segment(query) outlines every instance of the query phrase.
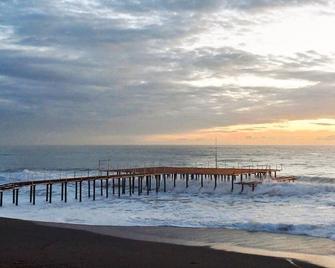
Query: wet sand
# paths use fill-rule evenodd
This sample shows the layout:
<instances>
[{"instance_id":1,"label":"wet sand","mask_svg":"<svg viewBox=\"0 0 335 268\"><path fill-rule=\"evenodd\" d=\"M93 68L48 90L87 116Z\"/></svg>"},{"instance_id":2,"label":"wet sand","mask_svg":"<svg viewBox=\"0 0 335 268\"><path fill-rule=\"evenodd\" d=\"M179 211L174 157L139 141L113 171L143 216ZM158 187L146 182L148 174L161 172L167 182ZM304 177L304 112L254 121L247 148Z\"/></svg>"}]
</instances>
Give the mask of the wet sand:
<instances>
[{"instance_id":1,"label":"wet sand","mask_svg":"<svg viewBox=\"0 0 335 268\"><path fill-rule=\"evenodd\" d=\"M250 254L245 254L213 249L207 246L189 246L129 239L90 231L71 228L65 224L44 224L28 221L0 218L0 267L97 267L219 267L309 267L317 267L317 266L299 261L290 262L284 258L269 257ZM118 233L122 232L122 227L118 227ZM127 233L127 227L122 233Z\"/></svg>"}]
</instances>

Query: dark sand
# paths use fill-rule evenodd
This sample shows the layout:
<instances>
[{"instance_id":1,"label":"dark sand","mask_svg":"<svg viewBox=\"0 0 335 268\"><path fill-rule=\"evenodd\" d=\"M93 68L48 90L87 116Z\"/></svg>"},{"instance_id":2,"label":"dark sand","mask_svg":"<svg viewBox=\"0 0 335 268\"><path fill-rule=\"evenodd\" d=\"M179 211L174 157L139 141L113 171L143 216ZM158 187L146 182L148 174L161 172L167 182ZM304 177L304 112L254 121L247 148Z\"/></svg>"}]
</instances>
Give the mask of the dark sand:
<instances>
[{"instance_id":1,"label":"dark sand","mask_svg":"<svg viewBox=\"0 0 335 268\"><path fill-rule=\"evenodd\" d=\"M310 264L294 261L295 265L290 263L285 259L237 253L211 249L207 247L198 247L177 245L153 242L148 242L107 236L86 231L39 225L28 221L17 220L0 218L0 267L98 267L214 267L284 267L318 267Z\"/></svg>"}]
</instances>

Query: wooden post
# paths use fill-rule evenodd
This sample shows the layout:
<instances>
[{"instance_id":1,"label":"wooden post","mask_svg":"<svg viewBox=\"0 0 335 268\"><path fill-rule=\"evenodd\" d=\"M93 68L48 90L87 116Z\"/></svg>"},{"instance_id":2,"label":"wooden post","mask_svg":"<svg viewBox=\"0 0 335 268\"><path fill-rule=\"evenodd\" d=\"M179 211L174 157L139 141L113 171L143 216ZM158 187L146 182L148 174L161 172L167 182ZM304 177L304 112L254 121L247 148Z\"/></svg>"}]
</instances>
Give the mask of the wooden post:
<instances>
[{"instance_id":1,"label":"wooden post","mask_svg":"<svg viewBox=\"0 0 335 268\"><path fill-rule=\"evenodd\" d=\"M143 176L141 176L140 179L140 193L144 192L143 191Z\"/></svg>"},{"instance_id":2,"label":"wooden post","mask_svg":"<svg viewBox=\"0 0 335 268\"><path fill-rule=\"evenodd\" d=\"M96 181L97 180L93 179L93 201L95 201L96 191Z\"/></svg>"},{"instance_id":3,"label":"wooden post","mask_svg":"<svg viewBox=\"0 0 335 268\"><path fill-rule=\"evenodd\" d=\"M66 204L67 200L67 181L65 181L64 184L64 201Z\"/></svg>"},{"instance_id":4,"label":"wooden post","mask_svg":"<svg viewBox=\"0 0 335 268\"><path fill-rule=\"evenodd\" d=\"M14 205L15 202L15 189L13 189L12 192L12 198L13 200L12 201Z\"/></svg>"},{"instance_id":5,"label":"wooden post","mask_svg":"<svg viewBox=\"0 0 335 268\"><path fill-rule=\"evenodd\" d=\"M165 193L166 191L166 176L164 173L163 177L164 191Z\"/></svg>"},{"instance_id":6,"label":"wooden post","mask_svg":"<svg viewBox=\"0 0 335 268\"><path fill-rule=\"evenodd\" d=\"M79 185L79 202L82 202L82 180L80 180Z\"/></svg>"},{"instance_id":7,"label":"wooden post","mask_svg":"<svg viewBox=\"0 0 335 268\"><path fill-rule=\"evenodd\" d=\"M150 192L149 187L149 179L147 175L146 178L146 183L147 195L149 195L149 190Z\"/></svg>"},{"instance_id":8,"label":"wooden post","mask_svg":"<svg viewBox=\"0 0 335 268\"><path fill-rule=\"evenodd\" d=\"M201 176L201 189L203 186L203 173Z\"/></svg>"},{"instance_id":9,"label":"wooden post","mask_svg":"<svg viewBox=\"0 0 335 268\"><path fill-rule=\"evenodd\" d=\"M131 197L132 193L132 179L130 176L128 180L129 180L129 194Z\"/></svg>"},{"instance_id":10,"label":"wooden post","mask_svg":"<svg viewBox=\"0 0 335 268\"><path fill-rule=\"evenodd\" d=\"M173 180L174 188L176 187L176 182L177 174L174 174Z\"/></svg>"},{"instance_id":11,"label":"wooden post","mask_svg":"<svg viewBox=\"0 0 335 268\"><path fill-rule=\"evenodd\" d=\"M16 189L16 194L15 205L18 206L18 200L19 192L19 188Z\"/></svg>"},{"instance_id":12,"label":"wooden post","mask_svg":"<svg viewBox=\"0 0 335 268\"><path fill-rule=\"evenodd\" d=\"M112 182L112 193L114 196L115 192L115 181L113 177Z\"/></svg>"},{"instance_id":13,"label":"wooden post","mask_svg":"<svg viewBox=\"0 0 335 268\"><path fill-rule=\"evenodd\" d=\"M186 187L187 189L189 185L188 181L189 183L189 174L187 174L186 177Z\"/></svg>"},{"instance_id":14,"label":"wooden post","mask_svg":"<svg viewBox=\"0 0 335 268\"><path fill-rule=\"evenodd\" d=\"M30 203L32 203L32 190L33 186L31 184L30 187L30 193L29 191L30 197Z\"/></svg>"},{"instance_id":15,"label":"wooden post","mask_svg":"<svg viewBox=\"0 0 335 268\"><path fill-rule=\"evenodd\" d=\"M125 193L126 188L125 190L126 187L126 179L124 178L122 178L122 194L126 194Z\"/></svg>"},{"instance_id":16,"label":"wooden post","mask_svg":"<svg viewBox=\"0 0 335 268\"><path fill-rule=\"evenodd\" d=\"M134 195L135 191L135 177L132 177L132 192Z\"/></svg>"},{"instance_id":17,"label":"wooden post","mask_svg":"<svg viewBox=\"0 0 335 268\"><path fill-rule=\"evenodd\" d=\"M35 205L36 189L36 185L33 185L33 205Z\"/></svg>"},{"instance_id":18,"label":"wooden post","mask_svg":"<svg viewBox=\"0 0 335 268\"><path fill-rule=\"evenodd\" d=\"M78 197L78 183L76 180L75 185L75 198L77 201Z\"/></svg>"},{"instance_id":19,"label":"wooden post","mask_svg":"<svg viewBox=\"0 0 335 268\"><path fill-rule=\"evenodd\" d=\"M48 202L49 196L49 185L47 182L46 187L46 202Z\"/></svg>"},{"instance_id":20,"label":"wooden post","mask_svg":"<svg viewBox=\"0 0 335 268\"><path fill-rule=\"evenodd\" d=\"M151 191L151 182L152 176L150 174L149 179L149 191Z\"/></svg>"},{"instance_id":21,"label":"wooden post","mask_svg":"<svg viewBox=\"0 0 335 268\"><path fill-rule=\"evenodd\" d=\"M240 193L242 193L244 189L244 185L241 181L241 189Z\"/></svg>"},{"instance_id":22,"label":"wooden post","mask_svg":"<svg viewBox=\"0 0 335 268\"><path fill-rule=\"evenodd\" d=\"M214 175L215 184L214 187L214 191L217 187L217 175Z\"/></svg>"},{"instance_id":23,"label":"wooden post","mask_svg":"<svg viewBox=\"0 0 335 268\"><path fill-rule=\"evenodd\" d=\"M120 186L121 181L120 183L120 178L118 178L118 196L119 198L121 194L120 189L120 188L121 184Z\"/></svg>"},{"instance_id":24,"label":"wooden post","mask_svg":"<svg viewBox=\"0 0 335 268\"><path fill-rule=\"evenodd\" d=\"M91 181L89 178L88 183L88 198L92 197L91 196Z\"/></svg>"},{"instance_id":25,"label":"wooden post","mask_svg":"<svg viewBox=\"0 0 335 268\"><path fill-rule=\"evenodd\" d=\"M4 206L3 205L3 193L1 190L0 195L0 207Z\"/></svg>"},{"instance_id":26,"label":"wooden post","mask_svg":"<svg viewBox=\"0 0 335 268\"><path fill-rule=\"evenodd\" d=\"M106 192L106 197L107 199L109 194L108 191L108 179L105 180Z\"/></svg>"},{"instance_id":27,"label":"wooden post","mask_svg":"<svg viewBox=\"0 0 335 268\"><path fill-rule=\"evenodd\" d=\"M232 175L231 182L231 192L233 192L234 187L234 183L235 175Z\"/></svg>"},{"instance_id":28,"label":"wooden post","mask_svg":"<svg viewBox=\"0 0 335 268\"><path fill-rule=\"evenodd\" d=\"M158 182L158 175L155 175L155 180L156 184L155 182L156 193L158 193L159 189Z\"/></svg>"},{"instance_id":29,"label":"wooden post","mask_svg":"<svg viewBox=\"0 0 335 268\"><path fill-rule=\"evenodd\" d=\"M50 184L49 187L49 203L52 203L52 184Z\"/></svg>"},{"instance_id":30,"label":"wooden post","mask_svg":"<svg viewBox=\"0 0 335 268\"><path fill-rule=\"evenodd\" d=\"M100 191L102 197L103 195L103 181L104 180L100 179Z\"/></svg>"},{"instance_id":31,"label":"wooden post","mask_svg":"<svg viewBox=\"0 0 335 268\"><path fill-rule=\"evenodd\" d=\"M62 181L61 186L61 201L63 201L64 197L64 184Z\"/></svg>"},{"instance_id":32,"label":"wooden post","mask_svg":"<svg viewBox=\"0 0 335 268\"><path fill-rule=\"evenodd\" d=\"M138 190L138 195L142 194L141 193L140 188L140 177L137 178Z\"/></svg>"}]
</instances>

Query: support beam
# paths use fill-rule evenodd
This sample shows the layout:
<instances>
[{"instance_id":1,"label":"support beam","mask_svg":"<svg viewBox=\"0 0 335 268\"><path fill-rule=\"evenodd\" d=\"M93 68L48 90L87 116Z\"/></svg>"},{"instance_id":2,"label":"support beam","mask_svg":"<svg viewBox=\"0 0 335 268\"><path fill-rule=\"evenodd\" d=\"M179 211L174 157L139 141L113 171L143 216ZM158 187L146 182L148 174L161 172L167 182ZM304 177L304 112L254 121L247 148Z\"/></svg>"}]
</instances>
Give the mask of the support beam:
<instances>
[{"instance_id":1,"label":"support beam","mask_svg":"<svg viewBox=\"0 0 335 268\"><path fill-rule=\"evenodd\" d=\"M234 189L234 185L235 175L232 175L231 182L231 191L232 193Z\"/></svg>"},{"instance_id":2,"label":"support beam","mask_svg":"<svg viewBox=\"0 0 335 268\"><path fill-rule=\"evenodd\" d=\"M93 201L95 201L96 193L96 181L94 178L93 183Z\"/></svg>"},{"instance_id":3,"label":"support beam","mask_svg":"<svg viewBox=\"0 0 335 268\"><path fill-rule=\"evenodd\" d=\"M244 185L245 184L241 183L241 189L240 193L242 193L244 189Z\"/></svg>"},{"instance_id":4,"label":"support beam","mask_svg":"<svg viewBox=\"0 0 335 268\"><path fill-rule=\"evenodd\" d=\"M36 185L33 185L33 205L35 205L36 189Z\"/></svg>"},{"instance_id":5,"label":"support beam","mask_svg":"<svg viewBox=\"0 0 335 268\"><path fill-rule=\"evenodd\" d=\"M159 191L159 187L158 180L159 180L158 175L155 175L155 185L156 193L160 192Z\"/></svg>"},{"instance_id":6,"label":"support beam","mask_svg":"<svg viewBox=\"0 0 335 268\"><path fill-rule=\"evenodd\" d=\"M32 202L32 190L33 186L31 185L30 184L30 189L29 194L30 198L29 199L31 204Z\"/></svg>"},{"instance_id":7,"label":"support beam","mask_svg":"<svg viewBox=\"0 0 335 268\"><path fill-rule=\"evenodd\" d=\"M80 180L79 185L79 202L82 202L82 180Z\"/></svg>"},{"instance_id":8,"label":"support beam","mask_svg":"<svg viewBox=\"0 0 335 268\"><path fill-rule=\"evenodd\" d=\"M125 194L126 192L126 179L124 178L122 178L122 194Z\"/></svg>"},{"instance_id":9,"label":"support beam","mask_svg":"<svg viewBox=\"0 0 335 268\"><path fill-rule=\"evenodd\" d=\"M105 180L106 194L106 198L110 197L109 196L109 192L108 190L109 186L109 182L108 179Z\"/></svg>"},{"instance_id":10,"label":"support beam","mask_svg":"<svg viewBox=\"0 0 335 268\"><path fill-rule=\"evenodd\" d=\"M52 203L52 184L49 184L49 203Z\"/></svg>"},{"instance_id":11,"label":"support beam","mask_svg":"<svg viewBox=\"0 0 335 268\"><path fill-rule=\"evenodd\" d=\"M61 186L61 201L65 200L64 199L64 184L62 181Z\"/></svg>"},{"instance_id":12,"label":"support beam","mask_svg":"<svg viewBox=\"0 0 335 268\"><path fill-rule=\"evenodd\" d=\"M12 203L15 204L15 196L16 192L15 191L15 187L12 191Z\"/></svg>"},{"instance_id":13,"label":"support beam","mask_svg":"<svg viewBox=\"0 0 335 268\"><path fill-rule=\"evenodd\" d=\"M88 198L92 197L91 196L91 180L88 180Z\"/></svg>"},{"instance_id":14,"label":"support beam","mask_svg":"<svg viewBox=\"0 0 335 268\"><path fill-rule=\"evenodd\" d=\"M163 178L163 183L164 185L163 184L164 190L165 193L166 191L166 176L164 173Z\"/></svg>"},{"instance_id":15,"label":"support beam","mask_svg":"<svg viewBox=\"0 0 335 268\"><path fill-rule=\"evenodd\" d=\"M76 180L75 185L75 198L77 201L78 197L78 183Z\"/></svg>"},{"instance_id":16,"label":"support beam","mask_svg":"<svg viewBox=\"0 0 335 268\"><path fill-rule=\"evenodd\" d=\"M132 193L132 179L130 176L128 180L129 180L129 194L131 197Z\"/></svg>"},{"instance_id":17,"label":"support beam","mask_svg":"<svg viewBox=\"0 0 335 268\"><path fill-rule=\"evenodd\" d=\"M149 176L146 176L146 184L147 194L148 196L150 191L149 186Z\"/></svg>"},{"instance_id":18,"label":"support beam","mask_svg":"<svg viewBox=\"0 0 335 268\"><path fill-rule=\"evenodd\" d=\"M67 200L67 182L64 182L64 201L66 204Z\"/></svg>"},{"instance_id":19,"label":"support beam","mask_svg":"<svg viewBox=\"0 0 335 268\"><path fill-rule=\"evenodd\" d=\"M15 205L18 206L18 202L19 192L19 188L16 189L16 194Z\"/></svg>"},{"instance_id":20,"label":"support beam","mask_svg":"<svg viewBox=\"0 0 335 268\"><path fill-rule=\"evenodd\" d=\"M49 184L46 184L46 202L48 202L49 198Z\"/></svg>"},{"instance_id":21,"label":"support beam","mask_svg":"<svg viewBox=\"0 0 335 268\"><path fill-rule=\"evenodd\" d=\"M120 190L121 184L120 186L121 182L120 180L122 179L118 178L118 196L119 198L121 194Z\"/></svg>"},{"instance_id":22,"label":"support beam","mask_svg":"<svg viewBox=\"0 0 335 268\"><path fill-rule=\"evenodd\" d=\"M141 176L140 179L140 193L143 193L143 176Z\"/></svg>"}]
</instances>

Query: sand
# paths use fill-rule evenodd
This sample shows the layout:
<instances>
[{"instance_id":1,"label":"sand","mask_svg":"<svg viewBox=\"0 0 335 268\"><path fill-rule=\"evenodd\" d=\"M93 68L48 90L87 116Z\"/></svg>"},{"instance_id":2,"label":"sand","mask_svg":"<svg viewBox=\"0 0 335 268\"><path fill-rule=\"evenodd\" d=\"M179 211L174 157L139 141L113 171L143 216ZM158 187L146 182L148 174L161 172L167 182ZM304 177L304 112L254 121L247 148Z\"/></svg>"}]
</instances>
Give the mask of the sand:
<instances>
[{"instance_id":1,"label":"sand","mask_svg":"<svg viewBox=\"0 0 335 268\"><path fill-rule=\"evenodd\" d=\"M43 225L28 221L0 218L0 267L123 267L240 267L311 267L318 267L311 264L295 261L291 263L284 258L279 258L238 253L216 250L203 246L187 246L164 243L135 240L110 236L87 231L68 228L64 225L54 226Z\"/></svg>"}]
</instances>

